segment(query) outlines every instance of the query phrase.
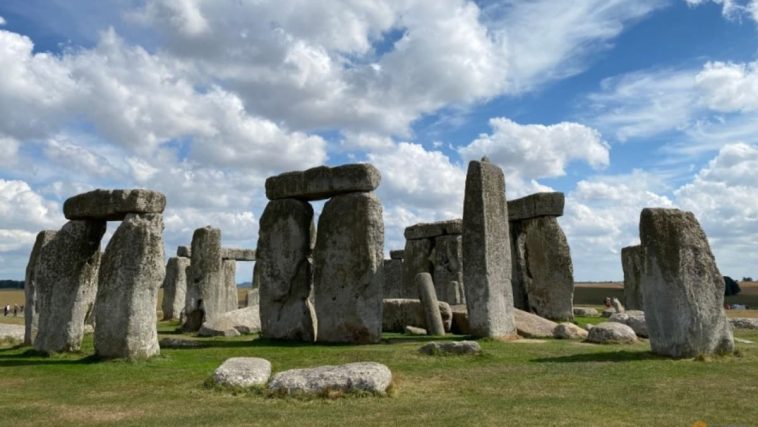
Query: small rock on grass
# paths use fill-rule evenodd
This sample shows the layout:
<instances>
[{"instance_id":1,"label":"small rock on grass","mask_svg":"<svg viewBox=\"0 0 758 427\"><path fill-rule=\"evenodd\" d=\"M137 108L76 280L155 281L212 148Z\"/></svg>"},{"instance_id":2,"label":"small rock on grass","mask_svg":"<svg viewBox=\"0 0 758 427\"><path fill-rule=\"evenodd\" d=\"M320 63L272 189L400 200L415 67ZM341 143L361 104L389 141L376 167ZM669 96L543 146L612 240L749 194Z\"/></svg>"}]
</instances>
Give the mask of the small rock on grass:
<instances>
[{"instance_id":1,"label":"small rock on grass","mask_svg":"<svg viewBox=\"0 0 758 427\"><path fill-rule=\"evenodd\" d=\"M449 342L431 342L422 346L419 350L420 353L430 355L454 355L477 354L481 354L481 346L475 341L451 341Z\"/></svg>"},{"instance_id":2,"label":"small rock on grass","mask_svg":"<svg viewBox=\"0 0 758 427\"><path fill-rule=\"evenodd\" d=\"M603 322L590 329L587 340L589 342L603 344L629 344L637 342L636 334L632 328L622 323L610 322Z\"/></svg>"},{"instance_id":3,"label":"small rock on grass","mask_svg":"<svg viewBox=\"0 0 758 427\"><path fill-rule=\"evenodd\" d=\"M214 371L213 382L218 385L236 388L247 388L266 385L271 375L271 363L265 359L252 357L234 357L228 359Z\"/></svg>"},{"instance_id":4,"label":"small rock on grass","mask_svg":"<svg viewBox=\"0 0 758 427\"><path fill-rule=\"evenodd\" d=\"M426 329L421 328L412 326L406 326L405 329L405 334L410 335L418 336L423 335L427 335L427 333Z\"/></svg>"},{"instance_id":5,"label":"small rock on grass","mask_svg":"<svg viewBox=\"0 0 758 427\"><path fill-rule=\"evenodd\" d=\"M585 339L588 335L588 331L572 323L568 322L564 322L557 325L553 331L554 338L563 339Z\"/></svg>"}]
</instances>

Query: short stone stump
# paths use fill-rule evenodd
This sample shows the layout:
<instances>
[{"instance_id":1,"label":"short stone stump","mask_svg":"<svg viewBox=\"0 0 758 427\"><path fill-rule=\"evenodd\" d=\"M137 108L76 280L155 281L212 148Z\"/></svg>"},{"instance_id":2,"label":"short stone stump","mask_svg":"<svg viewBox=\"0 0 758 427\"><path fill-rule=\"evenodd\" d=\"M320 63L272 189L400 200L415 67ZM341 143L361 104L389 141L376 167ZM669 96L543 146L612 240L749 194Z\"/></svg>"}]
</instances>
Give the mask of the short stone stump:
<instances>
[{"instance_id":1,"label":"short stone stump","mask_svg":"<svg viewBox=\"0 0 758 427\"><path fill-rule=\"evenodd\" d=\"M271 363L267 360L261 358L249 357L234 357L228 359L215 370L213 377L214 384L227 387L240 388L247 388L259 386L264 386L268 381L271 375Z\"/></svg>"}]
</instances>

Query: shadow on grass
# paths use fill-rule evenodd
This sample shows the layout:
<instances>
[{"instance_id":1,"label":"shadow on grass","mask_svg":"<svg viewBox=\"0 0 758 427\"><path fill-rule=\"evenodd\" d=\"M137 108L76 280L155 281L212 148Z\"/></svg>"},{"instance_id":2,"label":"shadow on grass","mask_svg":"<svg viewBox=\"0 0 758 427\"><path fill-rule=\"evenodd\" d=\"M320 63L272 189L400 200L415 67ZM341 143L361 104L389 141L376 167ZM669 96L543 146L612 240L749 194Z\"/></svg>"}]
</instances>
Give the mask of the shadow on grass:
<instances>
[{"instance_id":1,"label":"shadow on grass","mask_svg":"<svg viewBox=\"0 0 758 427\"><path fill-rule=\"evenodd\" d=\"M77 359L64 358L55 355L50 356L32 349L22 353L13 355L0 355L0 367L38 366L41 365L85 365L98 363L104 360L96 355L90 355Z\"/></svg>"},{"instance_id":2,"label":"shadow on grass","mask_svg":"<svg viewBox=\"0 0 758 427\"><path fill-rule=\"evenodd\" d=\"M567 356L540 358L532 359L531 362L544 363L555 363L610 362L627 362L651 360L661 360L666 358L656 355L649 351L620 351L601 353L593 353L579 354Z\"/></svg>"}]
</instances>

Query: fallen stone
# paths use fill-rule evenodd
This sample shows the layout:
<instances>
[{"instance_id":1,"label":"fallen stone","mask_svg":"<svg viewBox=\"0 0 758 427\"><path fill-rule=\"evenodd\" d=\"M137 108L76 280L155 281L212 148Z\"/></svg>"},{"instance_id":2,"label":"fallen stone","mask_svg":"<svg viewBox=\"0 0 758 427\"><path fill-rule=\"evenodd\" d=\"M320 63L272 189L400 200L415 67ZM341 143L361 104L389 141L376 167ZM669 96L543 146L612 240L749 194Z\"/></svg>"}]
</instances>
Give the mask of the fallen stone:
<instances>
[{"instance_id":1,"label":"fallen stone","mask_svg":"<svg viewBox=\"0 0 758 427\"><path fill-rule=\"evenodd\" d=\"M425 316L420 299L383 299L383 315L382 330L386 332L403 332L405 326L412 326L423 327L426 323ZM446 332L449 332L452 324L452 318L453 314L450 305L439 300L438 305L444 328Z\"/></svg>"},{"instance_id":2,"label":"fallen stone","mask_svg":"<svg viewBox=\"0 0 758 427\"><path fill-rule=\"evenodd\" d=\"M509 221L515 221L547 216L554 217L558 217L563 215L565 201L564 194L560 192L545 192L541 193L537 193L518 199L508 201L508 217Z\"/></svg>"},{"instance_id":3,"label":"fallen stone","mask_svg":"<svg viewBox=\"0 0 758 427\"><path fill-rule=\"evenodd\" d=\"M559 339L586 339L588 335L588 331L572 323L566 322L562 322L556 326L553 332L553 337Z\"/></svg>"},{"instance_id":4,"label":"fallen stone","mask_svg":"<svg viewBox=\"0 0 758 427\"><path fill-rule=\"evenodd\" d=\"M326 366L304 369L293 369L275 374L269 384L269 390L275 394L286 395L325 395L336 392L349 393L370 393L380 395L385 395L392 381L392 374L387 366L374 362L359 362L336 366Z\"/></svg>"},{"instance_id":5,"label":"fallen stone","mask_svg":"<svg viewBox=\"0 0 758 427\"><path fill-rule=\"evenodd\" d=\"M166 266L166 272L164 281L162 286L163 292L162 304L163 320L178 320L185 305L188 271L190 267L190 259L182 257L170 257Z\"/></svg>"},{"instance_id":6,"label":"fallen stone","mask_svg":"<svg viewBox=\"0 0 758 427\"><path fill-rule=\"evenodd\" d=\"M643 260L642 247L639 245L621 248L621 258L624 277L624 303L629 310L644 310L642 298L642 292L640 286L640 277Z\"/></svg>"},{"instance_id":7,"label":"fallen stone","mask_svg":"<svg viewBox=\"0 0 758 427\"><path fill-rule=\"evenodd\" d=\"M535 314L514 308L514 316L518 334L523 337L530 338L552 338L554 330L558 324L550 320L541 317Z\"/></svg>"},{"instance_id":8,"label":"fallen stone","mask_svg":"<svg viewBox=\"0 0 758 427\"><path fill-rule=\"evenodd\" d=\"M268 381L271 375L272 366L269 361L261 358L251 357L234 357L226 360L215 370L213 377L214 383L221 386L236 388L247 388L259 386L264 386Z\"/></svg>"},{"instance_id":9,"label":"fallen stone","mask_svg":"<svg viewBox=\"0 0 758 427\"><path fill-rule=\"evenodd\" d=\"M758 329L758 318L730 318L729 321L732 326L736 329Z\"/></svg>"},{"instance_id":10,"label":"fallen stone","mask_svg":"<svg viewBox=\"0 0 758 427\"><path fill-rule=\"evenodd\" d=\"M390 259L397 260L402 260L404 257L404 250L391 250L390 253Z\"/></svg>"},{"instance_id":11,"label":"fallen stone","mask_svg":"<svg viewBox=\"0 0 758 427\"><path fill-rule=\"evenodd\" d=\"M111 190L98 189L71 197L64 202L63 209L65 217L70 220L82 220L86 219L112 221L121 221L130 213L139 214L162 213L166 205L165 195L156 191L141 189Z\"/></svg>"},{"instance_id":12,"label":"fallen stone","mask_svg":"<svg viewBox=\"0 0 758 427\"><path fill-rule=\"evenodd\" d=\"M176 254L178 257L191 258L191 248L187 246L179 246L178 245Z\"/></svg>"},{"instance_id":13,"label":"fallen stone","mask_svg":"<svg viewBox=\"0 0 758 427\"><path fill-rule=\"evenodd\" d=\"M420 223L405 228L404 233L404 237L409 240L424 239L428 239L446 235L458 235L462 234L462 219L452 219L443 221L428 223Z\"/></svg>"},{"instance_id":14,"label":"fallen stone","mask_svg":"<svg viewBox=\"0 0 758 427\"><path fill-rule=\"evenodd\" d=\"M405 334L409 335L418 336L427 335L427 330L425 329L413 326L406 326L404 329Z\"/></svg>"},{"instance_id":15,"label":"fallen stone","mask_svg":"<svg viewBox=\"0 0 758 427\"><path fill-rule=\"evenodd\" d=\"M24 309L25 325L25 330L23 338L25 345L31 345L36 337L38 327L39 313L37 310L37 300L38 298L36 286L36 274L35 270L38 262L39 255L43 247L47 245L55 236L57 232L52 230L46 230L38 233L26 268L24 289L25 299Z\"/></svg>"},{"instance_id":16,"label":"fallen stone","mask_svg":"<svg viewBox=\"0 0 758 427\"><path fill-rule=\"evenodd\" d=\"M211 336L235 336L256 333L261 330L261 326L259 310L258 306L253 306L235 310L225 313L203 323L198 332L198 336L208 337Z\"/></svg>"},{"instance_id":17,"label":"fallen stone","mask_svg":"<svg viewBox=\"0 0 758 427\"><path fill-rule=\"evenodd\" d=\"M599 317L600 313L595 308L589 307L576 307L576 305L573 309L573 312L575 316L589 317Z\"/></svg>"},{"instance_id":18,"label":"fallen stone","mask_svg":"<svg viewBox=\"0 0 758 427\"><path fill-rule=\"evenodd\" d=\"M644 312L637 310L628 310L623 313L615 313L610 316L608 320L610 322L616 322L625 324L633 329L638 336L643 337L648 337L648 332Z\"/></svg>"},{"instance_id":19,"label":"fallen stone","mask_svg":"<svg viewBox=\"0 0 758 427\"><path fill-rule=\"evenodd\" d=\"M657 354L680 358L732 352L734 347L732 332L723 307L725 282L718 269L705 234L693 214L676 209L655 209L647 208L642 211L640 221L640 238L645 258L642 268L640 283L642 289L646 320L652 351Z\"/></svg>"},{"instance_id":20,"label":"fallen stone","mask_svg":"<svg viewBox=\"0 0 758 427\"><path fill-rule=\"evenodd\" d=\"M428 355L458 355L481 354L481 346L475 341L449 341L447 342L431 342L426 344L419 349L420 353Z\"/></svg>"},{"instance_id":21,"label":"fallen stone","mask_svg":"<svg viewBox=\"0 0 758 427\"><path fill-rule=\"evenodd\" d=\"M440 236L434 239L434 261L433 278L436 292L439 300L447 302L451 304L465 304L465 292L463 288L462 239L462 235L453 235L449 236Z\"/></svg>"},{"instance_id":22,"label":"fallen stone","mask_svg":"<svg viewBox=\"0 0 758 427\"><path fill-rule=\"evenodd\" d=\"M440 313L439 306L436 296L434 286L431 276L427 273L421 273L416 276L416 283L418 287L421 304L425 317L425 323L427 332L431 335L445 335L445 330Z\"/></svg>"},{"instance_id":23,"label":"fallen stone","mask_svg":"<svg viewBox=\"0 0 758 427\"><path fill-rule=\"evenodd\" d=\"M594 325L589 331L587 341L589 342L601 344L629 344L637 342L636 334L630 327L624 324L615 322L604 322Z\"/></svg>"},{"instance_id":24,"label":"fallen stone","mask_svg":"<svg viewBox=\"0 0 758 427\"><path fill-rule=\"evenodd\" d=\"M332 168L323 166L301 171L284 173L267 179L265 183L267 198L271 200L292 198L306 201L326 199L341 194L357 192L371 192L377 188L381 180L381 173L371 164L348 164Z\"/></svg>"},{"instance_id":25,"label":"fallen stone","mask_svg":"<svg viewBox=\"0 0 758 427\"><path fill-rule=\"evenodd\" d=\"M251 262L256 260L255 250L251 249L231 248L221 248L221 255L222 259L226 260L245 261Z\"/></svg>"}]
</instances>

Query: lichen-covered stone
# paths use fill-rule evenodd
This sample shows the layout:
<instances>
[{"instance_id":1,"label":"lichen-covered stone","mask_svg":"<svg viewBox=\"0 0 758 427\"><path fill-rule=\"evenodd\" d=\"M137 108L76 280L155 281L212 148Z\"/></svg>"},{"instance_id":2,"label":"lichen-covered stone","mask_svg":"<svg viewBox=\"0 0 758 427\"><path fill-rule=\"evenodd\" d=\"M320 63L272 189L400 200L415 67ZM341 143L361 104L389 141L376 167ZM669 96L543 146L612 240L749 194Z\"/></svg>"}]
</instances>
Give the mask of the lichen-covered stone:
<instances>
[{"instance_id":1,"label":"lichen-covered stone","mask_svg":"<svg viewBox=\"0 0 758 427\"><path fill-rule=\"evenodd\" d=\"M425 317L425 328L430 335L445 335L445 330L439 310L439 304L435 293L434 284L431 277L428 273L419 273L416 277L416 283L419 290L419 294L422 307Z\"/></svg>"},{"instance_id":2,"label":"lichen-covered stone","mask_svg":"<svg viewBox=\"0 0 758 427\"><path fill-rule=\"evenodd\" d=\"M198 332L198 336L235 336L260 332L260 315L258 306L252 306L235 310L225 313L203 323Z\"/></svg>"},{"instance_id":3,"label":"lichen-covered stone","mask_svg":"<svg viewBox=\"0 0 758 427\"><path fill-rule=\"evenodd\" d=\"M558 217L563 215L565 200L564 194L560 192L543 192L534 194L518 199L508 201L508 213L510 221L529 219L547 216L554 217Z\"/></svg>"},{"instance_id":4,"label":"lichen-covered stone","mask_svg":"<svg viewBox=\"0 0 758 427\"><path fill-rule=\"evenodd\" d=\"M26 269L24 289L25 296L24 313L25 318L24 341L24 345L32 345L36 336L38 327L39 313L37 309L37 300L38 298L36 286L36 275L35 271L40 253L43 247L47 245L55 236L57 232L52 230L46 230L38 233L32 250L29 259Z\"/></svg>"},{"instance_id":5,"label":"lichen-covered stone","mask_svg":"<svg viewBox=\"0 0 758 427\"><path fill-rule=\"evenodd\" d=\"M356 192L371 192L377 188L381 180L381 174L372 164L348 164L331 168L322 166L302 171L284 173L267 179L265 183L267 198L271 200L292 198L307 201L325 199L341 194Z\"/></svg>"},{"instance_id":6,"label":"lichen-covered stone","mask_svg":"<svg viewBox=\"0 0 758 427\"><path fill-rule=\"evenodd\" d=\"M639 245L621 248L621 258L624 277L624 303L627 309L634 310L644 310L642 295L640 284L640 277L642 264L643 260L642 247Z\"/></svg>"},{"instance_id":7,"label":"lichen-covered stone","mask_svg":"<svg viewBox=\"0 0 758 427\"><path fill-rule=\"evenodd\" d=\"M143 189L136 189L114 190L98 189L74 196L66 200L63 207L65 217L70 220L82 220L87 219L113 221L121 221L130 213L142 214L153 213L162 213L166 205L166 196L160 192Z\"/></svg>"},{"instance_id":8,"label":"lichen-covered stone","mask_svg":"<svg viewBox=\"0 0 758 427\"><path fill-rule=\"evenodd\" d=\"M244 261L251 262L256 260L255 250L251 249L233 248L222 248L221 252L221 256L223 260L227 260Z\"/></svg>"},{"instance_id":9,"label":"lichen-covered stone","mask_svg":"<svg viewBox=\"0 0 758 427\"><path fill-rule=\"evenodd\" d=\"M213 377L214 384L234 388L247 388L266 385L271 375L272 366L268 360L254 357L234 357L226 360L215 371Z\"/></svg>"},{"instance_id":10,"label":"lichen-covered stone","mask_svg":"<svg viewBox=\"0 0 758 427\"><path fill-rule=\"evenodd\" d=\"M420 353L428 355L473 355L481 353L481 346L475 341L450 341L446 342L431 342L422 346L419 350Z\"/></svg>"},{"instance_id":11,"label":"lichen-covered stone","mask_svg":"<svg viewBox=\"0 0 758 427\"><path fill-rule=\"evenodd\" d=\"M404 290L403 283L403 263L402 259L386 259L383 261L384 275L384 279L383 298L402 298L409 293Z\"/></svg>"},{"instance_id":12,"label":"lichen-covered stone","mask_svg":"<svg viewBox=\"0 0 758 427\"><path fill-rule=\"evenodd\" d=\"M738 329L758 329L758 318L730 318L729 321L733 328Z\"/></svg>"},{"instance_id":13,"label":"lichen-covered stone","mask_svg":"<svg viewBox=\"0 0 758 427\"><path fill-rule=\"evenodd\" d=\"M209 226L194 230L191 251L191 266L189 273L185 303L185 312L186 318L182 328L188 332L193 332L198 330L203 322L225 312L235 309L237 307L228 307L227 293L224 284L224 270L221 255L221 230Z\"/></svg>"},{"instance_id":14,"label":"lichen-covered stone","mask_svg":"<svg viewBox=\"0 0 758 427\"><path fill-rule=\"evenodd\" d=\"M365 392L381 395L385 395L392 381L392 374L387 366L374 362L359 362L336 366L326 366L304 369L293 369L275 374L269 384L269 390L275 394L288 395L324 395L330 392L354 393Z\"/></svg>"},{"instance_id":15,"label":"lichen-covered stone","mask_svg":"<svg viewBox=\"0 0 758 427\"><path fill-rule=\"evenodd\" d=\"M598 317L601 315L600 314L597 309L596 309L592 307L574 307L573 312L575 316L592 317Z\"/></svg>"},{"instance_id":16,"label":"lichen-covered stone","mask_svg":"<svg viewBox=\"0 0 758 427\"><path fill-rule=\"evenodd\" d=\"M453 220L448 220L429 223L420 223L405 228L404 233L404 237L409 240L434 238L439 236L448 235L458 235L462 234L462 219L451 219Z\"/></svg>"},{"instance_id":17,"label":"lichen-covered stone","mask_svg":"<svg viewBox=\"0 0 758 427\"><path fill-rule=\"evenodd\" d=\"M406 240L404 252L403 267L402 286L400 292L395 292L393 297L418 299L418 291L415 285L415 278L418 273L428 273L433 274L434 270L433 259L433 240L429 239L421 239L419 240Z\"/></svg>"},{"instance_id":18,"label":"lichen-covered stone","mask_svg":"<svg viewBox=\"0 0 758 427\"><path fill-rule=\"evenodd\" d=\"M162 309L164 320L179 320L181 312L185 305L188 272L190 265L190 259L182 257L170 257L166 266L166 272L164 281L162 286L163 290Z\"/></svg>"},{"instance_id":19,"label":"lichen-covered stone","mask_svg":"<svg viewBox=\"0 0 758 427\"><path fill-rule=\"evenodd\" d=\"M616 322L625 324L633 329L638 337L649 337L644 312L637 310L628 310L622 313L614 313L608 318L608 322Z\"/></svg>"},{"instance_id":20,"label":"lichen-covered stone","mask_svg":"<svg viewBox=\"0 0 758 427\"><path fill-rule=\"evenodd\" d=\"M434 267L433 278L436 291L439 299L450 304L465 304L465 292L463 288L462 241L462 235L447 235L445 236L440 236L434 239Z\"/></svg>"},{"instance_id":21,"label":"lichen-covered stone","mask_svg":"<svg viewBox=\"0 0 758 427\"><path fill-rule=\"evenodd\" d=\"M238 294L236 280L236 261L233 259L222 259L222 266L224 273L224 277L223 281L225 305L226 309L225 313L239 308ZM224 314L222 313L218 315Z\"/></svg>"},{"instance_id":22,"label":"lichen-covered stone","mask_svg":"<svg viewBox=\"0 0 758 427\"><path fill-rule=\"evenodd\" d=\"M519 309L514 309L514 316L518 333L520 336L528 338L552 338L557 323L539 316Z\"/></svg>"},{"instance_id":23,"label":"lichen-covered stone","mask_svg":"<svg viewBox=\"0 0 758 427\"><path fill-rule=\"evenodd\" d=\"M623 323L611 322L603 322L592 327L589 331L587 339L588 342L603 344L629 344L637 342L636 334L633 329Z\"/></svg>"},{"instance_id":24,"label":"lichen-covered stone","mask_svg":"<svg viewBox=\"0 0 758 427\"><path fill-rule=\"evenodd\" d=\"M572 323L566 322L562 322L556 326L553 332L553 337L559 339L586 339L588 335L588 331Z\"/></svg>"}]
</instances>

